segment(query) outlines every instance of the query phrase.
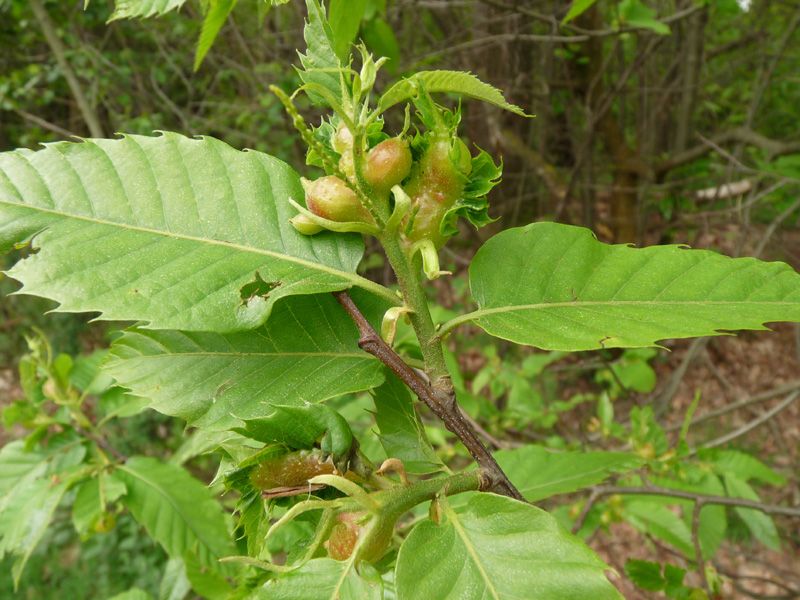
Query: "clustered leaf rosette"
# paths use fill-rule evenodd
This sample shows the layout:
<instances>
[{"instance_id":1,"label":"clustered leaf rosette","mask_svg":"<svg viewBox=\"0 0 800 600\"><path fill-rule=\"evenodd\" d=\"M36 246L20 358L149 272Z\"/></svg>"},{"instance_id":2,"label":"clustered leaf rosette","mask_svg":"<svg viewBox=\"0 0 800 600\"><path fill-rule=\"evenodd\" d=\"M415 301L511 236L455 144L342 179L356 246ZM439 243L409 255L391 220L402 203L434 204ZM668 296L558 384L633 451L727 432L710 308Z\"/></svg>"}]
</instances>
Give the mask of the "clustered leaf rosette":
<instances>
[{"instance_id":1,"label":"clustered leaf rosette","mask_svg":"<svg viewBox=\"0 0 800 600\"><path fill-rule=\"evenodd\" d=\"M457 233L457 217L464 217L478 228L493 221L488 215L487 193L500 181L501 169L483 150L473 157L468 147L457 135L461 109L452 112L436 104L420 83L417 94L411 99L422 127L413 138L407 134L409 118L402 134L392 138L382 131L383 123L379 118L368 123L360 135L354 136L345 121L336 117L313 130L314 143L309 152L307 163L326 168L328 174L313 181L304 180L305 208L293 202L301 213L291 221L301 233L312 235L326 229L337 231L357 231L374 235L398 235L410 256L420 250L425 262L435 261L435 252ZM391 215L382 223L375 220L378 215ZM429 276L440 272L426 266Z\"/></svg>"}]
</instances>

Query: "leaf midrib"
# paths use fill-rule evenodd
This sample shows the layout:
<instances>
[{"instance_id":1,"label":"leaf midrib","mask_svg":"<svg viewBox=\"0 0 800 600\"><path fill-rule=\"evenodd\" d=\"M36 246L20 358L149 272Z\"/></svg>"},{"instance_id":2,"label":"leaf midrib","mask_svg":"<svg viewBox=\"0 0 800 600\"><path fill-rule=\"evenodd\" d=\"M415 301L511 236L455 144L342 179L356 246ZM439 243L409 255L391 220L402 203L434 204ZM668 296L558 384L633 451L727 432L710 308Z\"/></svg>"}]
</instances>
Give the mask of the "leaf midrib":
<instances>
[{"instance_id":1,"label":"leaf midrib","mask_svg":"<svg viewBox=\"0 0 800 600\"><path fill-rule=\"evenodd\" d=\"M780 301L757 301L747 300L713 301L697 300L693 301L679 300L673 301L658 300L612 301L577 301L512 305L500 307L480 309L457 317L443 324L437 333L441 336L458 326L470 321L477 321L483 317L495 314L511 313L526 310L540 310L565 307L580 308L618 306L647 306L651 307L662 305L671 307L682 306L730 306L740 304L751 306L797 306L798 302Z\"/></svg>"},{"instance_id":2,"label":"leaf midrib","mask_svg":"<svg viewBox=\"0 0 800 600\"><path fill-rule=\"evenodd\" d=\"M460 520L460 517L447 503L443 501L442 506L449 522L454 528L457 534L461 540L473 563L478 570L489 592L494 600L502 600L489 575L486 571L476 548L469 537Z\"/></svg>"},{"instance_id":3,"label":"leaf midrib","mask_svg":"<svg viewBox=\"0 0 800 600\"><path fill-rule=\"evenodd\" d=\"M179 357L207 357L211 356L245 358L248 357L255 357L259 358L268 357L303 357L301 358L314 357L353 358L360 358L368 360L376 360L367 353L347 353L325 352L283 352L267 353L269 352L255 353L221 352L172 352L165 353L122 358L116 358L121 361L145 359L154 359L166 357L172 358Z\"/></svg>"},{"instance_id":4,"label":"leaf midrib","mask_svg":"<svg viewBox=\"0 0 800 600\"><path fill-rule=\"evenodd\" d=\"M155 229L139 226L123 224L106 220L71 214L60 211L0 199L0 204L12 207L21 207L34 211L53 215L66 219L83 221L94 224L114 227L124 230L137 231L153 235L233 249L254 254L258 254L293 263L312 269L340 277L381 297L388 300L394 305L399 305L399 298L388 289L358 275L339 270L325 265L290 255L227 241L205 238L179 233L162 231Z\"/></svg>"}]
</instances>

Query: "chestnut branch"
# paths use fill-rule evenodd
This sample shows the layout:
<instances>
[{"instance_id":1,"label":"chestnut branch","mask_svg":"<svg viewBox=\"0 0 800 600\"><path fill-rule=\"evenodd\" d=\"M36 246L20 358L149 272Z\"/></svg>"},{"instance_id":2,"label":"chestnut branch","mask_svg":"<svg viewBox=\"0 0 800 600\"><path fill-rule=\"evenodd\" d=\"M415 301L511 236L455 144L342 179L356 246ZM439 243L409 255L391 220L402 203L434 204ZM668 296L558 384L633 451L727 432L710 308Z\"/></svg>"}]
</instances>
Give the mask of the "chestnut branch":
<instances>
[{"instance_id":1,"label":"chestnut branch","mask_svg":"<svg viewBox=\"0 0 800 600\"><path fill-rule=\"evenodd\" d=\"M358 328L360 333L358 344L361 349L377 358L402 380L433 413L442 420L446 428L457 436L476 461L488 482L483 491L490 491L525 502L524 498L500 467L474 430L463 417L454 395L436 391L420 378L380 336L364 316L346 291L332 292L336 299L348 313Z\"/></svg>"}]
</instances>

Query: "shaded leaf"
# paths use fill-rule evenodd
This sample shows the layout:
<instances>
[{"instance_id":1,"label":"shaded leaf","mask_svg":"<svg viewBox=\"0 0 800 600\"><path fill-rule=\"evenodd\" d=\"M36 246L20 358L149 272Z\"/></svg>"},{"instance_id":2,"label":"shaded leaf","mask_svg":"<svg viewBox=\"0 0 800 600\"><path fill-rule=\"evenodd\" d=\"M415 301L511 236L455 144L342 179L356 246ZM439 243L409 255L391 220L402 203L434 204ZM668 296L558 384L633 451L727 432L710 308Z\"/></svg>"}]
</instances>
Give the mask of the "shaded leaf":
<instances>
[{"instance_id":1,"label":"shaded leaf","mask_svg":"<svg viewBox=\"0 0 800 600\"><path fill-rule=\"evenodd\" d=\"M281 297L338 290L362 284L396 303L389 291L354 274L364 248L360 236L325 233L311 237L299 234L288 221L296 212L287 200L305 198L296 172L283 162L257 151L238 151L213 138L191 139L170 132L156 137L128 136L115 140L88 140L81 143L57 142L35 152L23 149L0 155L0 249L31 240L41 250L18 262L8 274L24 283L20 293L45 296L61 303L56 311L75 312L99 311L104 319L146 320L152 328L227 331L255 328L266 320L275 301ZM248 284L260 280L270 285L243 298L241 289Z\"/></svg>"},{"instance_id":2,"label":"shaded leaf","mask_svg":"<svg viewBox=\"0 0 800 600\"><path fill-rule=\"evenodd\" d=\"M643 589L650 591L658 591L663 590L666 586L666 580L662 577L661 572L662 568L660 563L646 561L633 559L629 559L625 564L624 569L627 576L634 584Z\"/></svg>"},{"instance_id":3,"label":"shaded leaf","mask_svg":"<svg viewBox=\"0 0 800 600\"><path fill-rule=\"evenodd\" d=\"M206 487L182 468L161 463L153 458L136 456L117 468L115 475L127 486L127 494L121 499L138 522L146 528L150 536L162 545L170 556L183 559L187 550L195 549L202 565L211 566L221 557L235 553L227 527L227 518L218 502L211 497Z\"/></svg>"},{"instance_id":4,"label":"shaded leaf","mask_svg":"<svg viewBox=\"0 0 800 600\"><path fill-rule=\"evenodd\" d=\"M233 589L223 576L216 570L206 568L198 559L196 555L192 552L187 552L184 560L185 568L185 573L191 585L192 590L206 600L225 600Z\"/></svg>"},{"instance_id":5,"label":"shaded leaf","mask_svg":"<svg viewBox=\"0 0 800 600\"><path fill-rule=\"evenodd\" d=\"M779 486L787 484L786 478L772 469L756 458L746 453L734 450L707 449L699 448L697 455L702 460L712 463L718 474L723 475L734 474L738 478L745 482L755 478L765 483Z\"/></svg>"},{"instance_id":6,"label":"shaded leaf","mask_svg":"<svg viewBox=\"0 0 800 600\"><path fill-rule=\"evenodd\" d=\"M626 519L640 531L644 533L649 533L665 541L679 549L687 556L694 557L694 548L692 540L691 530L682 519L663 504L664 498L654 498L653 501L644 501L638 500L626 502L625 507Z\"/></svg>"},{"instance_id":7,"label":"shaded leaf","mask_svg":"<svg viewBox=\"0 0 800 600\"><path fill-rule=\"evenodd\" d=\"M103 502L108 507L126 493L125 484L118 480L113 473L109 474L101 473L100 475L81 484L77 489L72 508L73 525L78 533L85 537L103 513Z\"/></svg>"},{"instance_id":8,"label":"shaded leaf","mask_svg":"<svg viewBox=\"0 0 800 600\"><path fill-rule=\"evenodd\" d=\"M515 450L495 452L495 457L501 467L528 501L533 502L558 494L568 493L602 482L613 473L623 473L641 467L644 461L639 455L620 452L565 452L553 453L540 446L528 445Z\"/></svg>"},{"instance_id":9,"label":"shaded leaf","mask_svg":"<svg viewBox=\"0 0 800 600\"><path fill-rule=\"evenodd\" d=\"M373 396L376 410L374 415L376 423L380 432L378 436L387 456L401 460L409 473L431 473L443 470L445 466L432 447L424 430L408 389L396 375L387 372L385 382L373 391Z\"/></svg>"},{"instance_id":10,"label":"shaded leaf","mask_svg":"<svg viewBox=\"0 0 800 600\"><path fill-rule=\"evenodd\" d=\"M572 20L590 8L598 0L573 0L572 6L563 20L562 25Z\"/></svg>"},{"instance_id":11,"label":"shaded leaf","mask_svg":"<svg viewBox=\"0 0 800 600\"><path fill-rule=\"evenodd\" d=\"M18 556L11 569L15 590L18 585L27 561L49 528L54 513L64 495L72 484L76 476L74 475L57 483L44 479L36 479L26 483L24 489L18 489L16 494L0 513L0 559L6 554L13 554Z\"/></svg>"},{"instance_id":12,"label":"shaded leaf","mask_svg":"<svg viewBox=\"0 0 800 600\"><path fill-rule=\"evenodd\" d=\"M647 29L662 35L669 35L671 32L669 26L655 19L656 11L644 5L638 0L622 0L619 4L619 14L621 21L630 26Z\"/></svg>"},{"instance_id":13,"label":"shaded leaf","mask_svg":"<svg viewBox=\"0 0 800 600\"><path fill-rule=\"evenodd\" d=\"M186 575L186 568L183 560L176 558L169 558L159 584L159 600L184 600L185 596L191 590L191 585Z\"/></svg>"},{"instance_id":14,"label":"shaded leaf","mask_svg":"<svg viewBox=\"0 0 800 600\"><path fill-rule=\"evenodd\" d=\"M606 564L577 538L568 533L551 515L533 506L492 494L480 494L471 498L465 512L457 515L448 506L445 511L448 520L440 526L428 520L420 523L403 543L398 556L395 577L398 598L406 600L454 600L523 598L527 600L563 600L579 598L598 600L622 598L605 576Z\"/></svg>"},{"instance_id":15,"label":"shaded leaf","mask_svg":"<svg viewBox=\"0 0 800 600\"><path fill-rule=\"evenodd\" d=\"M734 511L744 522L755 538L771 549L779 552L781 547L780 540L774 521L770 516L758 510L741 507L734 507ZM759 502L761 501L755 490L743 480L731 473L724 475L725 486L729 496Z\"/></svg>"},{"instance_id":16,"label":"shaded leaf","mask_svg":"<svg viewBox=\"0 0 800 600\"><path fill-rule=\"evenodd\" d=\"M258 600L380 600L383 596L379 577L368 582L361 577L350 561L341 562L326 558L312 560L298 569L276 579L270 580L259 589ZM360 568L374 572L374 568L364 562Z\"/></svg>"},{"instance_id":17,"label":"shaded leaf","mask_svg":"<svg viewBox=\"0 0 800 600\"><path fill-rule=\"evenodd\" d=\"M442 333L470 320L497 337L546 349L574 351L616 347L642 347L655 345L658 340L719 334L731 329L765 329L763 323L773 321L800 321L800 276L785 263L767 263L751 258L734 259L708 251L690 250L677 246L661 246L638 249L623 245L600 244L588 229L552 223L536 223L526 227L507 230L490 239L478 252L470 267L471 291L480 309L442 325Z\"/></svg>"},{"instance_id":18,"label":"shaded leaf","mask_svg":"<svg viewBox=\"0 0 800 600\"><path fill-rule=\"evenodd\" d=\"M148 593L140 588L135 587L116 595L107 600L152 600L152 596Z\"/></svg>"},{"instance_id":19,"label":"shaded leaf","mask_svg":"<svg viewBox=\"0 0 800 600\"><path fill-rule=\"evenodd\" d=\"M333 36L335 54L342 63L347 63L350 53L350 46L357 36L363 15L367 4L367 0L331 0L329 12L330 16L329 21Z\"/></svg>"},{"instance_id":20,"label":"shaded leaf","mask_svg":"<svg viewBox=\"0 0 800 600\"><path fill-rule=\"evenodd\" d=\"M276 305L273 318L260 328L250 331L225 334L130 329L114 343L105 370L133 394L152 399L151 407L161 412L185 419L192 425L222 429L241 424L241 420L263 417L272 412L269 403L284 405L317 402L339 394L367 389L382 382L381 363L359 349L357 330L347 314L329 294L291 298Z\"/></svg>"}]
</instances>

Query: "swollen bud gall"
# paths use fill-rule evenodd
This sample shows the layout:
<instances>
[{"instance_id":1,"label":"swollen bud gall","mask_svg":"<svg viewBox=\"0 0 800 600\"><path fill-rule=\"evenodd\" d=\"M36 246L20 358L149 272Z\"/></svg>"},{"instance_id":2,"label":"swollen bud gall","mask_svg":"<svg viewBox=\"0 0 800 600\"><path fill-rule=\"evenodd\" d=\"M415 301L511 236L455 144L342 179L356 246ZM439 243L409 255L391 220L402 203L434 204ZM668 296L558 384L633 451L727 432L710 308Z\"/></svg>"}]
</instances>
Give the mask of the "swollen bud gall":
<instances>
[{"instance_id":1,"label":"swollen bud gall","mask_svg":"<svg viewBox=\"0 0 800 600\"><path fill-rule=\"evenodd\" d=\"M331 531L330 537L324 544L328 551L329 556L335 560L342 561L348 559L352 554L357 541L361 534L363 527L357 522L366 516L366 512L359 512L355 513L344 513L337 516L339 523L335 525Z\"/></svg>"},{"instance_id":2,"label":"swollen bud gall","mask_svg":"<svg viewBox=\"0 0 800 600\"><path fill-rule=\"evenodd\" d=\"M314 181L302 180L306 195L306 206L313 214L332 221L343 222L350 222L373 223L373 219L354 191L350 188L338 177L332 175L322 177Z\"/></svg>"},{"instance_id":3,"label":"swollen bud gall","mask_svg":"<svg viewBox=\"0 0 800 600\"><path fill-rule=\"evenodd\" d=\"M308 480L318 475L334 473L335 469L333 463L322 461L322 453L318 450L303 450L286 454L264 461L253 468L250 473L250 482L256 489L267 490L279 487L297 487L306 484Z\"/></svg>"},{"instance_id":4,"label":"swollen bud gall","mask_svg":"<svg viewBox=\"0 0 800 600\"><path fill-rule=\"evenodd\" d=\"M367 155L364 176L368 184L378 193L387 193L393 186L402 182L410 174L412 163L412 156L407 141L396 137L383 141L370 150Z\"/></svg>"}]
</instances>

